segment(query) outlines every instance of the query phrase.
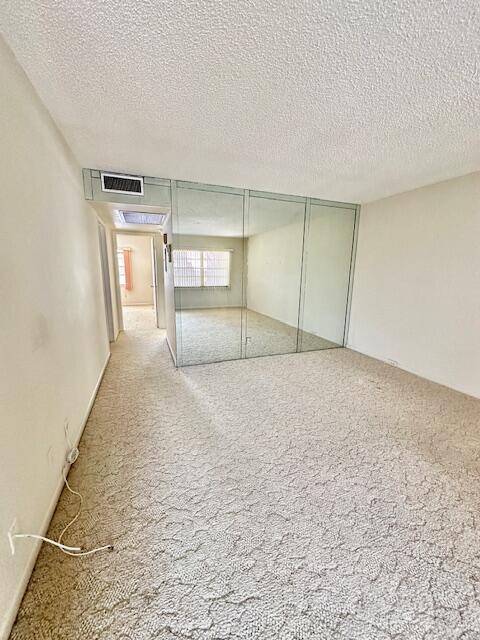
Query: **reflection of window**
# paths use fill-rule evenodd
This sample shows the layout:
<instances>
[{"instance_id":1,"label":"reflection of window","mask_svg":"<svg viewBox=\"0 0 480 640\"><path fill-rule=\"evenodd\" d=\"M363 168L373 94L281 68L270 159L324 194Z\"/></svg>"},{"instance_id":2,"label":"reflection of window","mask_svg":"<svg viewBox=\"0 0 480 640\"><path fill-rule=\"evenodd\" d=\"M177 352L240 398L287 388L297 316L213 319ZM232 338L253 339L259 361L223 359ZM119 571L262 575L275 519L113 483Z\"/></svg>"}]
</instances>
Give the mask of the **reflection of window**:
<instances>
[{"instance_id":1,"label":"reflection of window","mask_svg":"<svg viewBox=\"0 0 480 640\"><path fill-rule=\"evenodd\" d=\"M118 268L119 274L119 278L120 286L125 286L126 282L125 263L123 250L118 250L117 253Z\"/></svg>"},{"instance_id":2,"label":"reflection of window","mask_svg":"<svg viewBox=\"0 0 480 640\"><path fill-rule=\"evenodd\" d=\"M174 282L176 287L230 287L230 251L186 250L173 250L174 277Z\"/></svg>"}]
</instances>

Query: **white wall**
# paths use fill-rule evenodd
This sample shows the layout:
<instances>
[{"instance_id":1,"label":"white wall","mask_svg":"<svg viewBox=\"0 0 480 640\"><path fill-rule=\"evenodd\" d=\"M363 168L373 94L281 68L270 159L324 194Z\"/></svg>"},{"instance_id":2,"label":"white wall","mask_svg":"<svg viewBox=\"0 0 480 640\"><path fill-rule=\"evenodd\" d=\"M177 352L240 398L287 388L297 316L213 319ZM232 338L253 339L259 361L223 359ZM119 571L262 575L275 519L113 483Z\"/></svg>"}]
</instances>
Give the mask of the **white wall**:
<instances>
[{"instance_id":1,"label":"white wall","mask_svg":"<svg viewBox=\"0 0 480 640\"><path fill-rule=\"evenodd\" d=\"M156 261L155 265L156 269L156 305L158 328L162 329L166 329L166 313L165 296L164 273L164 254L163 233L157 233L153 235L154 247Z\"/></svg>"},{"instance_id":2,"label":"white wall","mask_svg":"<svg viewBox=\"0 0 480 640\"><path fill-rule=\"evenodd\" d=\"M132 290L126 290L124 286L121 286L122 305L153 305L153 297L152 242L151 236L129 234L117 234L117 246L119 250L127 248L131 249Z\"/></svg>"},{"instance_id":3,"label":"white wall","mask_svg":"<svg viewBox=\"0 0 480 640\"><path fill-rule=\"evenodd\" d=\"M118 339L119 332L121 328L119 320L119 307L117 289L116 255L116 246L114 238L115 236L114 231L112 227L104 224L106 233L108 262L112 304L113 320L114 336L114 340Z\"/></svg>"},{"instance_id":4,"label":"white wall","mask_svg":"<svg viewBox=\"0 0 480 640\"><path fill-rule=\"evenodd\" d=\"M72 441L80 436L96 386L109 353L102 288L96 215L84 200L81 171L31 85L4 43L0 38L0 135L2 150L0 155L1 209L0 295L2 302L0 329L1 372L0 377L0 492L0 637L6 638L38 551L38 544L31 540L17 540L17 554L11 557L6 532L16 517L20 531L44 533L62 485L61 472L67 449L63 424L68 418Z\"/></svg>"},{"instance_id":5,"label":"white wall","mask_svg":"<svg viewBox=\"0 0 480 640\"><path fill-rule=\"evenodd\" d=\"M243 258L243 239L231 237L182 235L174 234L174 248L181 249L232 250L231 259L230 288L216 288L194 289L181 288L177 289L176 299L182 309L225 307L233 307L242 306L242 280Z\"/></svg>"},{"instance_id":6,"label":"white wall","mask_svg":"<svg viewBox=\"0 0 480 640\"><path fill-rule=\"evenodd\" d=\"M480 173L474 173L362 206L348 346L382 360L394 360L402 368L469 394L480 397Z\"/></svg>"},{"instance_id":7,"label":"white wall","mask_svg":"<svg viewBox=\"0 0 480 640\"><path fill-rule=\"evenodd\" d=\"M247 305L249 309L268 316L292 326L297 326L298 322L299 297L300 289L303 230L303 217L301 222L284 226L262 233L250 236L247 245Z\"/></svg>"}]
</instances>

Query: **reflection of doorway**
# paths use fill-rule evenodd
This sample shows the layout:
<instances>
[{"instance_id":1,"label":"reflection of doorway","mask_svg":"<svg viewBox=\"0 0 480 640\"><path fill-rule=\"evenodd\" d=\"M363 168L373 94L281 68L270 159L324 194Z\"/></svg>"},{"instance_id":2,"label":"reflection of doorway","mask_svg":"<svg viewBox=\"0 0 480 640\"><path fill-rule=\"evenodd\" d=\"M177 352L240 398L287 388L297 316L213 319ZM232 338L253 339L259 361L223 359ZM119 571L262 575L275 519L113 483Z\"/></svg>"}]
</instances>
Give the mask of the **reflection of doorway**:
<instances>
[{"instance_id":1,"label":"reflection of doorway","mask_svg":"<svg viewBox=\"0 0 480 640\"><path fill-rule=\"evenodd\" d=\"M155 262L152 236L144 234L117 233L117 258L124 331L153 330L157 325L156 311Z\"/></svg>"}]
</instances>

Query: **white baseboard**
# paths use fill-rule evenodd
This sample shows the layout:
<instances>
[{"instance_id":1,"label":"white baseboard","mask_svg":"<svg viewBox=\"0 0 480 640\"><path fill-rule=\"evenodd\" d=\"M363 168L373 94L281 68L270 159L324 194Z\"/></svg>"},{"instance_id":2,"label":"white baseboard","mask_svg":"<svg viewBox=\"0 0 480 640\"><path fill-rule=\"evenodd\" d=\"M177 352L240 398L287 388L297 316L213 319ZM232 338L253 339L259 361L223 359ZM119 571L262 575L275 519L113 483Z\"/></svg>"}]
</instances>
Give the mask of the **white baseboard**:
<instances>
[{"instance_id":1,"label":"white baseboard","mask_svg":"<svg viewBox=\"0 0 480 640\"><path fill-rule=\"evenodd\" d=\"M406 366L402 363L378 354L371 353L347 343L346 348L360 354L394 367L411 374L423 380L429 381L460 393L469 397L480 399L480 395L471 392L451 383L441 379L427 376L417 371L410 367Z\"/></svg>"},{"instance_id":2,"label":"white baseboard","mask_svg":"<svg viewBox=\"0 0 480 640\"><path fill-rule=\"evenodd\" d=\"M154 303L153 301L151 302L140 302L126 303L122 303L122 307L141 306L149 306L153 308L154 307Z\"/></svg>"},{"instance_id":3,"label":"white baseboard","mask_svg":"<svg viewBox=\"0 0 480 640\"><path fill-rule=\"evenodd\" d=\"M237 305L220 305L216 305L200 306L182 306L176 309L177 312L192 310L199 310L220 309L242 309L241 305L235 304Z\"/></svg>"},{"instance_id":4,"label":"white baseboard","mask_svg":"<svg viewBox=\"0 0 480 640\"><path fill-rule=\"evenodd\" d=\"M42 542L38 540L32 541L32 550L18 586L12 604L4 615L3 619L0 626L0 640L8 640L11 630L16 618L19 608L33 571ZM45 517L39 531L40 535L46 535L64 485L63 477L60 477ZM75 444L77 447L80 440L87 422L94 403L107 366L110 358L110 352L108 354L92 394L86 410L81 428Z\"/></svg>"},{"instance_id":5,"label":"white baseboard","mask_svg":"<svg viewBox=\"0 0 480 640\"><path fill-rule=\"evenodd\" d=\"M436 381L421 375L414 371L408 368L401 364L397 361L378 354L370 353L364 350L356 348L356 347L348 343L347 342L346 348L350 350L383 363L390 366L394 367L412 374L420 378L434 382L438 384L443 384Z\"/></svg>"}]
</instances>

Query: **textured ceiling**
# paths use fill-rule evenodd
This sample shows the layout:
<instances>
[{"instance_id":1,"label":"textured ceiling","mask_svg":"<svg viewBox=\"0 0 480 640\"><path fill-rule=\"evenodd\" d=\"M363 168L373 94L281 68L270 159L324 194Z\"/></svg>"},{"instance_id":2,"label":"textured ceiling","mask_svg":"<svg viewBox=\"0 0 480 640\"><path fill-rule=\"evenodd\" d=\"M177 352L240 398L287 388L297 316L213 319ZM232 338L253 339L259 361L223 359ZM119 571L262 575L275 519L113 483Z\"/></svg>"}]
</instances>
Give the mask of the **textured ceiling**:
<instances>
[{"instance_id":1,"label":"textured ceiling","mask_svg":"<svg viewBox=\"0 0 480 640\"><path fill-rule=\"evenodd\" d=\"M3 0L0 10L0 25L5 37L83 166L328 198L354 202L363 202L480 169L480 120L479 97L480 69L480 21L478 0L322 0L222 0L121 0L73 2L69 0Z\"/></svg>"}]
</instances>

